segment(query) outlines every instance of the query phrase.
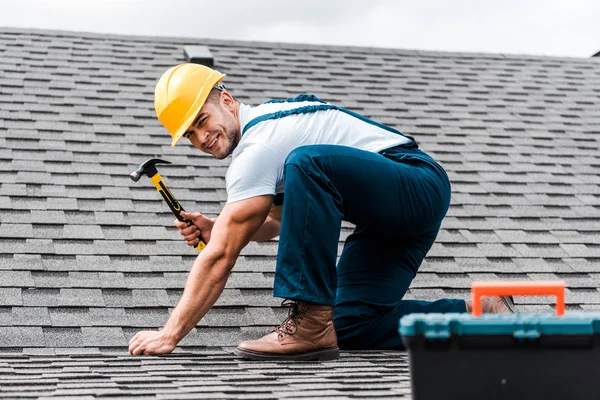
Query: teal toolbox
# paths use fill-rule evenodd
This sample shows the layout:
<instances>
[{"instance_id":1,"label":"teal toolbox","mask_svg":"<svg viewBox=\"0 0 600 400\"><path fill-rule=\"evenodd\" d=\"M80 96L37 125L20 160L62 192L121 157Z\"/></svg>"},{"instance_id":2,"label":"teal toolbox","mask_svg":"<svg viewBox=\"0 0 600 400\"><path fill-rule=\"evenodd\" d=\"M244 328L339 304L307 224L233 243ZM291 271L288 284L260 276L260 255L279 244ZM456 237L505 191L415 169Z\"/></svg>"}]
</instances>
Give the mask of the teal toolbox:
<instances>
[{"instance_id":1,"label":"teal toolbox","mask_svg":"<svg viewBox=\"0 0 600 400\"><path fill-rule=\"evenodd\" d=\"M413 314L403 317L400 321L399 331L409 354L413 398L417 400L448 399L472 400L519 399L600 399L600 312L573 312L560 316L549 314L520 313L514 314L485 314L479 317L466 313L436 314Z\"/></svg>"},{"instance_id":2,"label":"teal toolbox","mask_svg":"<svg viewBox=\"0 0 600 400\"><path fill-rule=\"evenodd\" d=\"M400 332L409 353L413 394L413 400L446 399L476 400L511 399L600 399L600 313L569 313L562 317L538 314L505 314L476 317L466 314L412 314L401 318Z\"/></svg>"}]
</instances>

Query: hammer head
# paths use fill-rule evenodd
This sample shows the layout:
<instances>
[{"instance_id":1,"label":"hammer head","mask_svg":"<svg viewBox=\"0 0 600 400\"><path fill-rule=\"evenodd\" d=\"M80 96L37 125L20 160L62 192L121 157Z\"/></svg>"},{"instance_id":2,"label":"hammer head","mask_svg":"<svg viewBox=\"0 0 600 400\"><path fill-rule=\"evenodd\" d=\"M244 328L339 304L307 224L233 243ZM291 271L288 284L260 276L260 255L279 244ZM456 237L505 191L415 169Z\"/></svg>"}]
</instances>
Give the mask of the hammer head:
<instances>
[{"instance_id":1,"label":"hammer head","mask_svg":"<svg viewBox=\"0 0 600 400\"><path fill-rule=\"evenodd\" d=\"M164 160L154 158L156 159L149 159L144 162L140 164L139 168L130 174L130 178L135 182L139 180L141 176L146 175L150 178L157 174L158 172L156 168L156 164L171 164L171 162Z\"/></svg>"}]
</instances>

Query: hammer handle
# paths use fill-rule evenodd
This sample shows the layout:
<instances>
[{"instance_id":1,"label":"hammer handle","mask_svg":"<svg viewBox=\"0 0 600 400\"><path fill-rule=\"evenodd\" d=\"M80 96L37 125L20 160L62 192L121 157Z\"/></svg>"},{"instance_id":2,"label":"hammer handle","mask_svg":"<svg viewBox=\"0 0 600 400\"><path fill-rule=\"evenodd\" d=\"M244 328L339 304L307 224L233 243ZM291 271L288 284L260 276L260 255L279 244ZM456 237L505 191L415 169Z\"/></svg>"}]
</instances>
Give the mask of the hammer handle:
<instances>
[{"instance_id":1,"label":"hammer handle","mask_svg":"<svg viewBox=\"0 0 600 400\"><path fill-rule=\"evenodd\" d=\"M193 225L193 222L181 216L181 211L185 211L184 210L179 203L175 198L167 187L159 173L158 172L150 178L153 183L163 198L167 203L169 207L177 219L185 223L189 226ZM206 247L206 243L200 237L199 242L194 248L196 250L201 250Z\"/></svg>"}]
</instances>

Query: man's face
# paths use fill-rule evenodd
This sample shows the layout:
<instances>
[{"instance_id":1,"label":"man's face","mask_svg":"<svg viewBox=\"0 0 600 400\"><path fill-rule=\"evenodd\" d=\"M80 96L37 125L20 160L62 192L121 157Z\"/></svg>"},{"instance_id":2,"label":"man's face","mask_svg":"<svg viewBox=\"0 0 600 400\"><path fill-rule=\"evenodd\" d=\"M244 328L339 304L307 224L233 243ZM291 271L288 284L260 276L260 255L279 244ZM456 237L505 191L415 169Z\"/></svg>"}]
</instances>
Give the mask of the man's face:
<instances>
[{"instance_id":1,"label":"man's face","mask_svg":"<svg viewBox=\"0 0 600 400\"><path fill-rule=\"evenodd\" d=\"M218 159L224 159L233 152L240 139L240 134L239 121L234 115L234 99L227 93L223 93L219 104L210 103L208 102L204 104L197 118L188 131L194 133L188 138L195 147L202 151L213 155Z\"/></svg>"}]
</instances>

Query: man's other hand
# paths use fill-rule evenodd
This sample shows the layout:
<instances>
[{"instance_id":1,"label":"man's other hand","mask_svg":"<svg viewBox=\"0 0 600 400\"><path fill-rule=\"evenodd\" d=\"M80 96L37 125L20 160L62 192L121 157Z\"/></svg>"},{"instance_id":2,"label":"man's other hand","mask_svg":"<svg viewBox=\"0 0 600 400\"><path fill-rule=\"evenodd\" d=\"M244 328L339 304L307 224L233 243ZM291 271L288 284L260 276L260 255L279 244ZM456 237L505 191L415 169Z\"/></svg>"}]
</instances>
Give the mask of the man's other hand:
<instances>
[{"instance_id":1,"label":"man's other hand","mask_svg":"<svg viewBox=\"0 0 600 400\"><path fill-rule=\"evenodd\" d=\"M209 218L198 212L190 213L182 211L180 215L194 223L189 226L185 223L176 219L174 221L174 225L179 229L180 233L188 245L195 246L199 241L200 236L205 243L209 243L212 229L216 219Z\"/></svg>"},{"instance_id":2,"label":"man's other hand","mask_svg":"<svg viewBox=\"0 0 600 400\"><path fill-rule=\"evenodd\" d=\"M162 331L140 331L129 341L129 354L134 355L155 355L171 353L175 347L175 343L168 339Z\"/></svg>"}]
</instances>

